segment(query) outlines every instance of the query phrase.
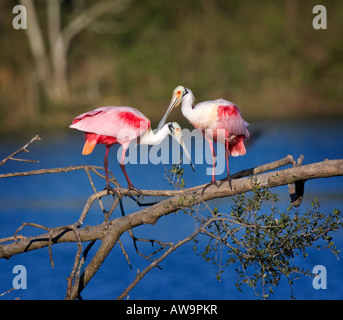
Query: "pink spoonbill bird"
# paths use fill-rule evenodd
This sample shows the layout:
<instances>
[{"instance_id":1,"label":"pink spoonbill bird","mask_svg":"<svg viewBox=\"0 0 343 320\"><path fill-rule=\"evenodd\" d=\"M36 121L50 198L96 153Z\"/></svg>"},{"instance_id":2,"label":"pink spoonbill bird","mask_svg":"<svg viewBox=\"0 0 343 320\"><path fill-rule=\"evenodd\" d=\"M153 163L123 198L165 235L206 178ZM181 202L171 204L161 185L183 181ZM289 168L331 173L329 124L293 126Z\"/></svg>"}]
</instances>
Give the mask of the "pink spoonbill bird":
<instances>
[{"instance_id":1,"label":"pink spoonbill bird","mask_svg":"<svg viewBox=\"0 0 343 320\"><path fill-rule=\"evenodd\" d=\"M164 125L155 133L151 130L150 124L150 120L138 110L134 108L125 106L120 107L114 106L109 106L105 107L101 107L91 111L82 114L73 119L72 124L68 127L77 129L85 132L85 143L82 152L83 155L89 155L97 144L103 144L107 147L104 159L104 163L106 178L106 188L109 194L109 189L115 193L114 189L110 187L108 172L108 153L111 146L117 143L121 144L123 148L120 161L120 165L128 184L128 189L137 191L141 195L141 191L133 186L125 169L125 155L130 143L136 140L141 144L156 145L160 143L167 135L171 134L183 148L186 155L190 160L188 152L183 143L181 128L178 123L174 122L168 123Z\"/></svg>"},{"instance_id":2,"label":"pink spoonbill bird","mask_svg":"<svg viewBox=\"0 0 343 320\"><path fill-rule=\"evenodd\" d=\"M238 156L246 154L246 151L243 140L249 138L249 133L247 129L248 123L242 117L239 108L232 102L222 99L200 102L194 106L194 96L191 90L182 86L177 86L173 92L170 104L158 127L162 127L171 111L181 103L182 103L181 111L193 126L201 131L204 137L208 141L212 154L213 167L211 184L216 184L215 173L215 167L216 155L213 146L213 141L222 143L225 147L225 154L227 170L227 180L230 180L229 161L229 156Z\"/></svg>"}]
</instances>

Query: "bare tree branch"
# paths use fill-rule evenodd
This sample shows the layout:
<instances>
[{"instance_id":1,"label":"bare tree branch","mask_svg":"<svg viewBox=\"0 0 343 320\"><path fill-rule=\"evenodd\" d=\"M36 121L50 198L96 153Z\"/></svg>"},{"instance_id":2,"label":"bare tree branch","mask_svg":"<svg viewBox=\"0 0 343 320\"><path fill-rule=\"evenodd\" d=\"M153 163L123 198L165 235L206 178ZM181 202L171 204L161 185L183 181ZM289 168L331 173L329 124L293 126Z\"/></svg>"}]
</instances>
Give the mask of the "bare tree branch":
<instances>
[{"instance_id":1,"label":"bare tree branch","mask_svg":"<svg viewBox=\"0 0 343 320\"><path fill-rule=\"evenodd\" d=\"M168 198L130 214L109 220L110 216L120 201L116 196L109 212L107 212L100 201L99 205L105 216L104 223L94 226L81 227L93 202L103 197L115 195L108 195L106 190L97 192L93 184L95 193L89 197L81 213L78 221L68 226L53 228L38 226L48 231L48 233L33 237L25 237L16 233L14 237L8 237L0 240L0 258L9 258L14 255L48 246L51 261L52 260L51 249L52 245L65 242L76 242L78 246L73 268L68 279L67 299L76 299L94 275L118 241L123 233L143 224L155 224L159 218L183 208L191 207L209 200L236 195L253 190L255 186L250 177L243 176L255 174L255 182L262 188L270 188L283 185L295 184L300 181L305 181L312 179L343 175L343 160L330 160L301 166L301 161L295 162L290 155L280 160L235 174L234 177L242 177L233 179L229 182L225 181L219 187L213 186L204 189L207 185L202 185L182 190L142 190L144 196L168 197ZM146 273L155 267L175 249L193 238L200 232L207 234L205 226L201 225L193 234L174 245L168 244L169 248L156 260L151 263L142 272L138 272L135 280L118 298L122 298L143 278ZM98 174L96 170L101 168L92 166L72 166L72 167L37 170L17 174L22 176L36 174L67 172L82 169L86 171L92 186L92 180L88 172L92 171ZM82 273L80 268L84 264L85 256L81 258L82 250L82 242L90 241L94 243L97 239L101 240L101 245ZM292 168L268 172L264 171L274 170L288 164L293 164ZM211 222L227 218L219 215L212 215ZM128 190L117 185L122 195L128 195ZM14 173L6 177L18 176ZM7 175L0 175L1 179Z\"/></svg>"},{"instance_id":2,"label":"bare tree branch","mask_svg":"<svg viewBox=\"0 0 343 320\"><path fill-rule=\"evenodd\" d=\"M243 177L254 175L256 175L267 171L274 170L283 166L290 164L295 164L295 161L291 155L287 155L286 157L276 161L261 165L250 169L246 169L236 173L232 175L232 179L237 179Z\"/></svg>"},{"instance_id":3,"label":"bare tree branch","mask_svg":"<svg viewBox=\"0 0 343 320\"><path fill-rule=\"evenodd\" d=\"M218 189L215 185L207 188L202 197L201 192L205 185L198 186L183 190L169 191L143 190L144 196L170 196L170 198L161 201L156 204L133 213L127 216L116 218L109 221L109 225L107 231L104 225L90 226L80 229L80 236L83 241L88 241L101 239L109 233L115 233L117 239L123 233L137 226L144 224L155 224L160 217L200 202L239 194L253 190L250 178L232 179L232 188L230 188L229 183L225 181ZM343 160L325 160L325 161L287 169L257 175L256 178L261 187L273 187L290 184L300 180L305 180L337 176L343 175ZM20 239L17 243L13 243L0 245L0 258L8 258L16 254L48 246L49 234L44 234L39 236L30 238ZM105 190L96 193L89 197L81 214L79 221L82 224L93 201L98 198L107 196L107 191ZM75 235L69 232L60 235L59 232L53 232L53 243L70 242L76 242ZM128 189L122 189L123 195L128 195Z\"/></svg>"},{"instance_id":4,"label":"bare tree branch","mask_svg":"<svg viewBox=\"0 0 343 320\"><path fill-rule=\"evenodd\" d=\"M12 173L0 174L0 179L3 178L17 177L24 176L37 175L44 174L65 173L72 171L80 170L91 171L95 173L101 177L105 176L100 174L95 170L98 169L104 169L103 167L90 165L79 165L77 166L72 166L60 168L42 169L35 170L24 172L16 172Z\"/></svg>"}]
</instances>

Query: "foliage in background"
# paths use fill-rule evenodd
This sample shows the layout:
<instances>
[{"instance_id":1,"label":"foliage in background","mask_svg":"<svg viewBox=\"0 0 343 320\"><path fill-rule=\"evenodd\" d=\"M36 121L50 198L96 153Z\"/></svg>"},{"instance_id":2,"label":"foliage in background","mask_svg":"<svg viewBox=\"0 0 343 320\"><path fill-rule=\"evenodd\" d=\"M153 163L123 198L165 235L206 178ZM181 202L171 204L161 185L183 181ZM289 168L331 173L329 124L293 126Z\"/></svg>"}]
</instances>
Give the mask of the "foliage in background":
<instances>
[{"instance_id":1,"label":"foliage in background","mask_svg":"<svg viewBox=\"0 0 343 320\"><path fill-rule=\"evenodd\" d=\"M314 1L283 0L279 1L260 1L257 5L254 1L224 0L191 0L187 1L133 0L125 11L118 15L107 14L96 21L74 39L68 53L69 77L71 88L71 100L55 103L44 99L33 83L33 62L24 31L12 29L12 7L19 2L6 0L0 3L0 39L3 44L0 56L0 110L2 130L21 130L25 125L36 126L40 125L66 127L75 114L100 105L128 105L135 106L157 123L167 106L173 89L180 84L190 87L199 101L222 97L237 103L247 118L264 118L308 117L342 115L342 65L343 7L340 0L322 1L328 11L328 30L315 30L312 26ZM64 0L62 4L62 24L66 23L81 6L87 8L93 4L88 0ZM42 30L47 30L45 2L34 0ZM182 119L180 112L174 112L175 121Z\"/></svg>"},{"instance_id":2,"label":"foliage in background","mask_svg":"<svg viewBox=\"0 0 343 320\"><path fill-rule=\"evenodd\" d=\"M315 199L312 203L312 207L303 212L290 206L285 210L279 210L275 205L277 201L277 194L267 189L262 189L255 181L255 186L252 196L241 194L233 198L233 204L229 213L221 213L215 208L207 218L215 216L219 219L208 225L205 235L210 238L204 241L202 237L195 240L194 251L208 262L218 265L217 279L221 280L221 274L229 267L234 268L237 273L236 287L240 290L243 283L254 289L256 295L264 299L268 298L283 276L287 279L291 289L291 297L293 298L292 283L302 275L310 275L310 271L298 266L299 261L295 261L295 257L300 256L304 258L308 257L308 249L312 247L318 249L330 249L338 259L339 250L334 243L331 233L343 227L343 216L338 209L328 214L320 211L320 203ZM199 222L203 217L197 216Z\"/></svg>"},{"instance_id":3,"label":"foliage in background","mask_svg":"<svg viewBox=\"0 0 343 320\"><path fill-rule=\"evenodd\" d=\"M184 177L183 179L184 169L181 165L183 160L183 154L181 149L180 154L180 159L178 163L174 164L172 164L170 169L165 168L164 176L165 178L169 183L169 184L173 186L174 190L183 189L186 187Z\"/></svg>"}]
</instances>

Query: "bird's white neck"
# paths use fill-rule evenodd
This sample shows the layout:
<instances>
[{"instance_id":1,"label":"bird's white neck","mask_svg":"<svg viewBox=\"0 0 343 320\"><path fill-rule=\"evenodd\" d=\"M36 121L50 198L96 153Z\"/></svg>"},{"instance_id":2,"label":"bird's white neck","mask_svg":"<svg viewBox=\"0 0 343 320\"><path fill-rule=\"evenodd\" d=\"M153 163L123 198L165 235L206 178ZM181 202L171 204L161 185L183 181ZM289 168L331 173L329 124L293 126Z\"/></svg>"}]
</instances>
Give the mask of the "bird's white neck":
<instances>
[{"instance_id":1,"label":"bird's white neck","mask_svg":"<svg viewBox=\"0 0 343 320\"><path fill-rule=\"evenodd\" d=\"M184 116L190 121L192 121L192 119L195 114L194 105L194 101L195 99L193 94L191 90L189 89L187 89L188 93L185 96L182 102L182 105L181 110Z\"/></svg>"},{"instance_id":2,"label":"bird's white neck","mask_svg":"<svg viewBox=\"0 0 343 320\"><path fill-rule=\"evenodd\" d=\"M165 137L169 134L170 134L170 131L168 127L168 124L165 124L162 128L155 133L151 130L148 130L140 139L140 144L152 145L156 145L160 144Z\"/></svg>"}]
</instances>

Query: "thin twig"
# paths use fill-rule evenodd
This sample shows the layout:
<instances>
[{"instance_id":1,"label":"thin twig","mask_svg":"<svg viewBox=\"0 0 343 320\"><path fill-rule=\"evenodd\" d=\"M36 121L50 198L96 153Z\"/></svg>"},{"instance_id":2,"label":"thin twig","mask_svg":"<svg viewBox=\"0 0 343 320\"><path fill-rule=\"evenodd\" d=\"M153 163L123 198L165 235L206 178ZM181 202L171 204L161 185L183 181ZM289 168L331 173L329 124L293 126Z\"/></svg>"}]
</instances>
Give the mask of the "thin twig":
<instances>
[{"instance_id":1,"label":"thin twig","mask_svg":"<svg viewBox=\"0 0 343 320\"><path fill-rule=\"evenodd\" d=\"M165 248L165 247L169 247L173 245L173 243L165 243L161 241L153 239L136 238L133 234L131 229L129 232L133 240L134 246L135 249L138 254L147 260L152 261L154 261L150 258L162 250L166 249ZM150 254L149 255L145 255L142 253L140 251L137 246L137 241L143 242L147 242L151 243L152 247L153 247L156 242L159 246L160 244L160 248L159 248Z\"/></svg>"},{"instance_id":2,"label":"thin twig","mask_svg":"<svg viewBox=\"0 0 343 320\"><path fill-rule=\"evenodd\" d=\"M137 274L135 279L133 281L122 293L122 294L117 297L117 300L121 300L125 298L128 294L138 283L148 272L159 265L170 253L174 251L181 246L195 238L203 229L204 228L206 228L209 223L210 220L207 222L202 226L201 226L196 230L189 236L179 241L174 245L170 246L170 247L162 256L155 260L148 266L142 271L137 270Z\"/></svg>"},{"instance_id":3,"label":"thin twig","mask_svg":"<svg viewBox=\"0 0 343 320\"><path fill-rule=\"evenodd\" d=\"M88 170L97 169L103 169L103 167L87 165L78 165L76 166L71 166L59 168L43 169L35 170L24 172L16 172L12 173L0 174L0 179L3 178L17 177L24 176L37 175L44 174L65 173L72 171L90 169Z\"/></svg>"},{"instance_id":4,"label":"thin twig","mask_svg":"<svg viewBox=\"0 0 343 320\"><path fill-rule=\"evenodd\" d=\"M91 186L95 194L97 191L97 190L94 184L91 176L89 170L90 172L89 167L86 167L85 170L89 180ZM98 197L98 200L100 207L104 214L105 216L105 210L103 204L100 197L99 199Z\"/></svg>"},{"instance_id":5,"label":"thin twig","mask_svg":"<svg viewBox=\"0 0 343 320\"><path fill-rule=\"evenodd\" d=\"M0 162L0 166L1 166L7 162L7 161L12 160L20 161L33 162L38 162L40 161L35 161L22 159L18 159L14 158L14 156L21 152L29 152L29 150L27 150L27 147L31 144L36 141L40 141L41 139L37 134L36 136L32 138L29 142L22 147L17 150L5 158Z\"/></svg>"},{"instance_id":6,"label":"thin twig","mask_svg":"<svg viewBox=\"0 0 343 320\"><path fill-rule=\"evenodd\" d=\"M8 160L11 160L20 162L35 163L39 163L39 161L37 160L32 160L17 158L9 157Z\"/></svg>"},{"instance_id":7,"label":"thin twig","mask_svg":"<svg viewBox=\"0 0 343 320\"><path fill-rule=\"evenodd\" d=\"M126 259L128 263L131 270L132 270L132 266L131 264L127 253L123 246L123 245L120 239L119 238L118 242Z\"/></svg>"},{"instance_id":8,"label":"thin twig","mask_svg":"<svg viewBox=\"0 0 343 320\"><path fill-rule=\"evenodd\" d=\"M0 239L0 243L12 241L17 241L21 239L27 239L27 237L20 235L16 235L18 236L12 236Z\"/></svg>"},{"instance_id":9,"label":"thin twig","mask_svg":"<svg viewBox=\"0 0 343 320\"><path fill-rule=\"evenodd\" d=\"M80 282L80 277L81 269L84 264L87 257L88 253L93 246L95 244L96 240L92 240L87 246L83 253L82 257L80 261L79 266L75 275L74 284L73 286L76 288L79 288ZM80 295L77 297L81 299L81 296ZM66 296L68 295L68 291L67 294ZM68 288L66 289L68 290ZM71 290L70 291L71 293Z\"/></svg>"},{"instance_id":10,"label":"thin twig","mask_svg":"<svg viewBox=\"0 0 343 320\"><path fill-rule=\"evenodd\" d=\"M48 240L49 242L48 246L49 250L49 255L51 267L54 268L54 264L52 255L52 251L51 247L52 243L52 228L45 227L45 226L34 223L31 223L25 222L15 231L14 238L17 243L17 239L19 239L19 236L16 234L26 226L29 226L42 229L47 231L49 232L49 236Z\"/></svg>"},{"instance_id":11,"label":"thin twig","mask_svg":"<svg viewBox=\"0 0 343 320\"><path fill-rule=\"evenodd\" d=\"M106 179L106 176L98 172L97 169L106 170L102 167L92 166L89 167L90 171L91 171L100 177L104 179ZM109 175L109 181L113 183L117 188L121 188L120 184L118 182L111 171L108 171Z\"/></svg>"},{"instance_id":12,"label":"thin twig","mask_svg":"<svg viewBox=\"0 0 343 320\"><path fill-rule=\"evenodd\" d=\"M16 289L14 288L12 288L8 290L7 291L0 294L0 298L1 297L10 292Z\"/></svg>"},{"instance_id":13,"label":"thin twig","mask_svg":"<svg viewBox=\"0 0 343 320\"><path fill-rule=\"evenodd\" d=\"M83 249L81 242L82 242L79 231L75 226L71 226L71 228L74 233L77 240L77 245L78 249L75 256L74 263L72 270L69 277L67 279L68 283L67 290L66 298L68 299L70 296L73 286L73 282L75 278L76 274L79 274L80 262L81 256ZM79 282L75 280L74 284L78 289Z\"/></svg>"}]
</instances>

